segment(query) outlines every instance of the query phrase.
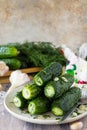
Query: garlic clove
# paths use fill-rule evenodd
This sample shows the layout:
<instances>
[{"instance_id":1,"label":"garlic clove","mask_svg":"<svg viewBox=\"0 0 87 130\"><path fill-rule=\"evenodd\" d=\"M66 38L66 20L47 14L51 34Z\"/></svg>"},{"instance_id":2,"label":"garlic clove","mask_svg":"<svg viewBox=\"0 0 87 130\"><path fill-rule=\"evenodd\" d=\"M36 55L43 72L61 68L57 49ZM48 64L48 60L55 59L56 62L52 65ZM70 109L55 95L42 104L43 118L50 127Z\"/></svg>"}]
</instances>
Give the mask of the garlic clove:
<instances>
[{"instance_id":1,"label":"garlic clove","mask_svg":"<svg viewBox=\"0 0 87 130\"><path fill-rule=\"evenodd\" d=\"M0 92L3 88L1 84L0 83Z\"/></svg>"},{"instance_id":2,"label":"garlic clove","mask_svg":"<svg viewBox=\"0 0 87 130\"><path fill-rule=\"evenodd\" d=\"M8 70L9 72L9 67L4 63L6 62L0 61L0 76L3 76Z\"/></svg>"},{"instance_id":3,"label":"garlic clove","mask_svg":"<svg viewBox=\"0 0 87 130\"><path fill-rule=\"evenodd\" d=\"M70 130L81 130L83 127L83 123L81 122L75 122L70 125Z\"/></svg>"}]
</instances>

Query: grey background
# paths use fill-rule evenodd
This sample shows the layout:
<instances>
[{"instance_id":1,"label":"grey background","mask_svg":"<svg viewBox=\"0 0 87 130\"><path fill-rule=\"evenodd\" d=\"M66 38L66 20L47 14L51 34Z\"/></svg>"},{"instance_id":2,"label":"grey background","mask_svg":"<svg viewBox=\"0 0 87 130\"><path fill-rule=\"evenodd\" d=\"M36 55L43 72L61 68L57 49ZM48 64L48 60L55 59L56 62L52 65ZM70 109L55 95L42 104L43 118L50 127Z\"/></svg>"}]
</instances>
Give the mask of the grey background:
<instances>
[{"instance_id":1,"label":"grey background","mask_svg":"<svg viewBox=\"0 0 87 130\"><path fill-rule=\"evenodd\" d=\"M34 41L50 41L54 43L56 45L65 44L74 49L81 45L83 43L87 41L87 0L0 0L0 44L5 44L11 42L24 42L25 40Z\"/></svg>"}]
</instances>

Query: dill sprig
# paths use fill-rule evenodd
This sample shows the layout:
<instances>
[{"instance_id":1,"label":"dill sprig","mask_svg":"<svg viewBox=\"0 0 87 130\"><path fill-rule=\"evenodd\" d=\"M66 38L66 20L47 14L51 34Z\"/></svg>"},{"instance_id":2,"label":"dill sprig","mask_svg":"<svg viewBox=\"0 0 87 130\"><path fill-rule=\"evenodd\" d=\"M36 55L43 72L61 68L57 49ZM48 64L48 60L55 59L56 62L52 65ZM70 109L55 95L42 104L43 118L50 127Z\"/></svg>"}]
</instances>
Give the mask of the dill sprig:
<instances>
[{"instance_id":1,"label":"dill sprig","mask_svg":"<svg viewBox=\"0 0 87 130\"><path fill-rule=\"evenodd\" d=\"M34 67L32 66L37 67L41 67L43 68L50 64L52 62L56 61L62 64L62 65L66 65L66 59L63 54L62 54L60 50L62 49L60 47L56 48L51 42L29 42L27 41L21 44L19 43L8 44L8 45L15 46L20 52L20 59L22 59L23 58L25 62L26 62L28 67Z\"/></svg>"}]
</instances>

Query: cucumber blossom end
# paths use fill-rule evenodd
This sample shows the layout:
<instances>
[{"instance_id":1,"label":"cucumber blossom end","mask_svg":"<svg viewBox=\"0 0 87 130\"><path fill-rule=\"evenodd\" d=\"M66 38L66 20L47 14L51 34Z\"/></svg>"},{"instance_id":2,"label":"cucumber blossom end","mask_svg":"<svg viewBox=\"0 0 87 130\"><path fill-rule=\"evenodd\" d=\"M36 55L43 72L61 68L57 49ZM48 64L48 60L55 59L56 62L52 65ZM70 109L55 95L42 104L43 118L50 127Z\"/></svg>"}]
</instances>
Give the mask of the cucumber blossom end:
<instances>
[{"instance_id":1,"label":"cucumber blossom end","mask_svg":"<svg viewBox=\"0 0 87 130\"><path fill-rule=\"evenodd\" d=\"M43 85L43 81L37 74L34 78L34 81L36 85L41 86Z\"/></svg>"},{"instance_id":2,"label":"cucumber blossom end","mask_svg":"<svg viewBox=\"0 0 87 130\"><path fill-rule=\"evenodd\" d=\"M62 109L58 107L53 107L51 111L52 111L52 113L56 116L62 116L64 113Z\"/></svg>"},{"instance_id":3,"label":"cucumber blossom end","mask_svg":"<svg viewBox=\"0 0 87 130\"><path fill-rule=\"evenodd\" d=\"M20 108L22 104L21 103L20 99L18 97L14 97L13 101L15 106L19 108Z\"/></svg>"},{"instance_id":4,"label":"cucumber blossom end","mask_svg":"<svg viewBox=\"0 0 87 130\"><path fill-rule=\"evenodd\" d=\"M47 85L44 89L44 93L46 97L51 98L52 97L53 98L55 94L55 90L53 86L49 85L50 86Z\"/></svg>"}]
</instances>

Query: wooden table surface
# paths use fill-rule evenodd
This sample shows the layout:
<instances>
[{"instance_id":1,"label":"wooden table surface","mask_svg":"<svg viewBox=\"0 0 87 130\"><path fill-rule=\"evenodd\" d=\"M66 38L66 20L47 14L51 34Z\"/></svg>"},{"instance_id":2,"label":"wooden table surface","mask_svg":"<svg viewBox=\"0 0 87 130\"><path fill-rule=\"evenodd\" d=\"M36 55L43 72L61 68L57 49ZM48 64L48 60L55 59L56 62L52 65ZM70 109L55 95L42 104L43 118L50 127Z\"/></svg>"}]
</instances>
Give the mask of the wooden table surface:
<instances>
[{"instance_id":1,"label":"wooden table surface","mask_svg":"<svg viewBox=\"0 0 87 130\"><path fill-rule=\"evenodd\" d=\"M3 98L2 100L2 104L0 101L0 130L70 130L70 124L56 125L42 125L36 124L25 122L16 118L9 113L5 108L3 104ZM83 130L87 130L87 116L78 121L82 121L84 125L85 126L81 129ZM3 91L7 90L7 88L8 86L2 90L5 90Z\"/></svg>"}]
</instances>

